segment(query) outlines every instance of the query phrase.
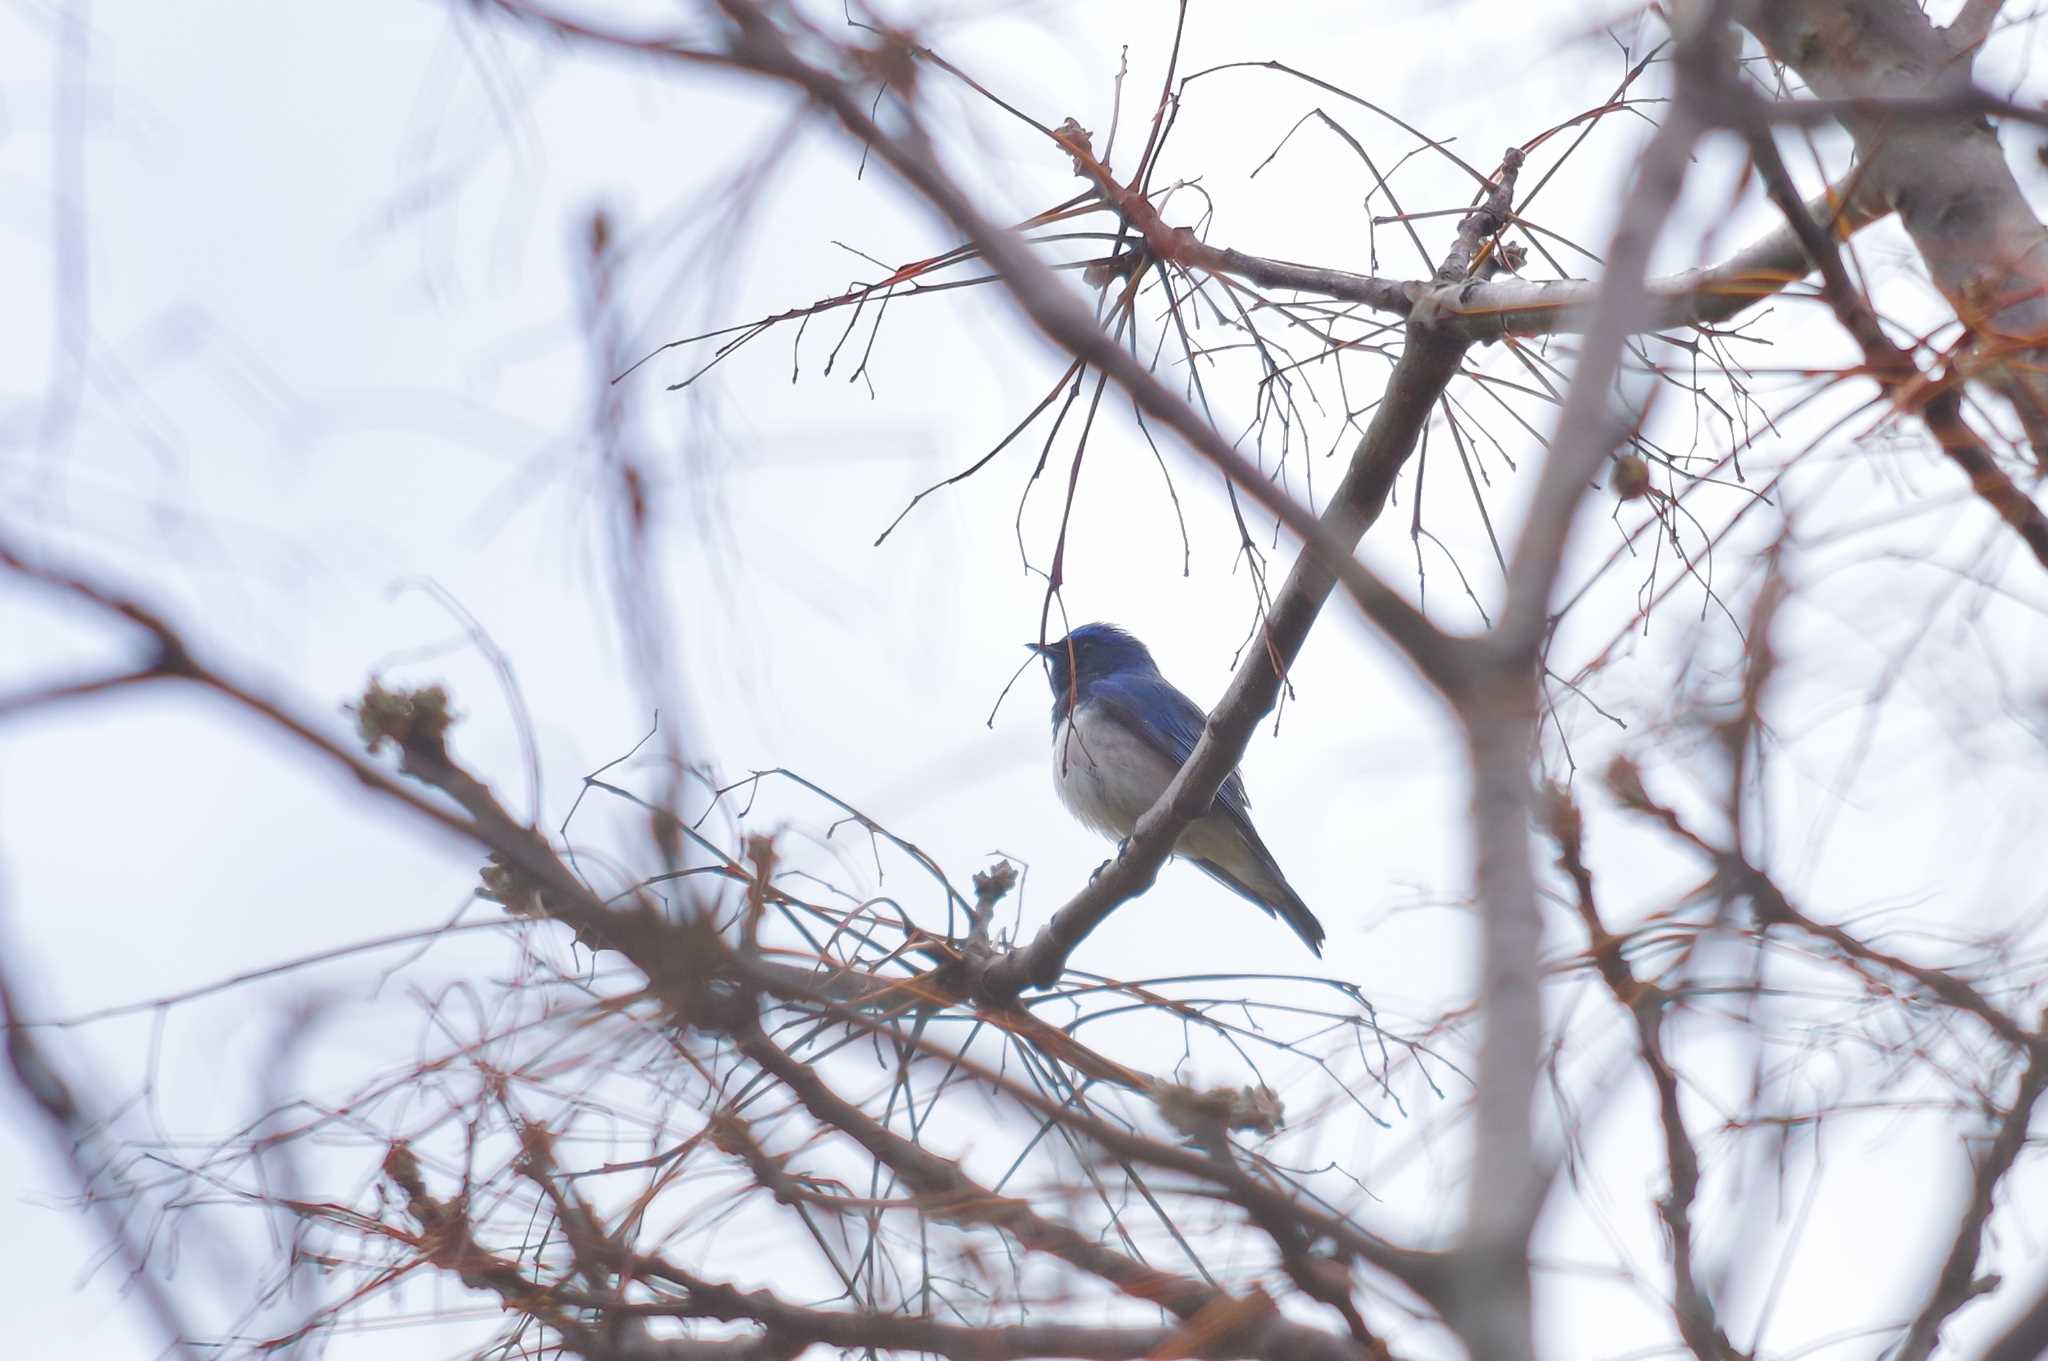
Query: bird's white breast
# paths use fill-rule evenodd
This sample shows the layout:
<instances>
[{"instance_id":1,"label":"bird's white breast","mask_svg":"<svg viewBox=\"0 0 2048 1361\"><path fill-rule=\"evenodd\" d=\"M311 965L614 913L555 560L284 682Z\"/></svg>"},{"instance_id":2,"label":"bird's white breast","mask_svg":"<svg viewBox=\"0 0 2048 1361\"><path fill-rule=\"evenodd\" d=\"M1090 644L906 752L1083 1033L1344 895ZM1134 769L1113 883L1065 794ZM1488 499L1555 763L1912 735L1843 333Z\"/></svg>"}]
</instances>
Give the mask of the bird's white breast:
<instances>
[{"instance_id":1,"label":"bird's white breast","mask_svg":"<svg viewBox=\"0 0 2048 1361\"><path fill-rule=\"evenodd\" d=\"M1139 817L1156 802L1175 772L1167 760L1096 706L1084 701L1055 731L1052 756L1054 781L1062 802L1081 823L1117 839L1128 836Z\"/></svg>"},{"instance_id":2,"label":"bird's white breast","mask_svg":"<svg viewBox=\"0 0 2048 1361\"><path fill-rule=\"evenodd\" d=\"M1098 832L1119 840L1130 835L1138 819L1155 804L1178 770L1169 761L1098 707L1084 701L1055 731L1052 756L1054 783L1063 803L1078 821ZM1263 873L1233 825L1221 813L1213 812L1194 821L1176 842L1175 853L1214 860L1248 882L1258 882Z\"/></svg>"}]
</instances>

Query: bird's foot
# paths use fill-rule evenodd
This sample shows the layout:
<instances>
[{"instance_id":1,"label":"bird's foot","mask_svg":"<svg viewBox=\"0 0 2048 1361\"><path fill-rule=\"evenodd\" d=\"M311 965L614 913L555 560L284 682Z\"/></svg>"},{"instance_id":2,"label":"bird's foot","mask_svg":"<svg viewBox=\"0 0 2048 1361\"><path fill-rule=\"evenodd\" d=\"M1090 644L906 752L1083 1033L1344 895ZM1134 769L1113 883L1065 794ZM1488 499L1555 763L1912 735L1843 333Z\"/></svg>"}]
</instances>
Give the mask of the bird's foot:
<instances>
[{"instance_id":1,"label":"bird's foot","mask_svg":"<svg viewBox=\"0 0 2048 1361\"><path fill-rule=\"evenodd\" d=\"M1130 838L1126 837L1119 840L1116 853L1112 858L1104 861L1096 867L1089 877L1091 883L1097 879L1115 863L1124 856L1130 843Z\"/></svg>"}]
</instances>

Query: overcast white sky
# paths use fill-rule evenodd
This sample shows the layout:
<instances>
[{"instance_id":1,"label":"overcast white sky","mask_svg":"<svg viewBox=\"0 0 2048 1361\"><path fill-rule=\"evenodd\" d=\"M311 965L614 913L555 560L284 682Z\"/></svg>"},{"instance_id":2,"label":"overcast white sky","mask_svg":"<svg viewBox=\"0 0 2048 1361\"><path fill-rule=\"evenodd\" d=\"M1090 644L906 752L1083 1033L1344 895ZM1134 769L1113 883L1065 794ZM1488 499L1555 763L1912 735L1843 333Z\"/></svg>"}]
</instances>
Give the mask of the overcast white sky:
<instances>
[{"instance_id":1,"label":"overcast white sky","mask_svg":"<svg viewBox=\"0 0 2048 1361\"><path fill-rule=\"evenodd\" d=\"M778 135L787 101L747 84L566 57L422 4L100 4L0 9L0 521L150 593L266 689L343 732L339 707L371 673L450 682L465 715L457 750L522 809L532 797L512 707L421 580L436 582L486 627L513 667L538 739L542 822L559 823L583 773L626 751L650 721L612 615L606 512L586 441L593 372L579 324L582 225L601 203L640 247L625 300L636 344L744 320L828 294L875 270L834 243L900 262L951 243L838 138L812 130L738 225L714 190ZM1048 786L1044 683L1030 674L985 723L1037 623L1043 580L1024 571L1012 520L1038 441L1025 439L973 481L928 498L883 547L872 542L913 493L986 452L1062 367L990 295L955 294L896 305L862 382L823 369L839 324L809 328L793 385L790 331L743 351L692 396L663 392L695 362L665 356L624 389L666 481L668 570L684 750L725 773L788 765L925 847L960 883L1000 852L1029 864L1021 922L1034 927L1107 852L1060 811ZM474 856L385 813L218 703L167 689L92 702L0 728L0 946L35 1015L60 1016L162 995L299 955L450 919L474 882ZM1395 655L1334 608L1304 652L1283 724L1255 741L1244 768L1265 839L1332 934L1326 965L1396 1017L1423 1014L1465 984L1463 785L1456 736ZM1953 733L1934 712L1942 671L1973 655L1961 618L1875 745L1880 797L1844 806L1824 792L1855 732L1815 729L1779 827L1813 901L1849 910L1913 903L1938 924L1970 923L1990 892L2026 883L2011 856L2043 831L2022 729ZM1478 163L1605 96L1624 63L1593 5L1397 5L1364 26L1354 5L1196 5L1182 68L1271 57L1350 83ZM1117 620L1150 642L1168 675L1204 705L1221 693L1251 605L1217 482L1168 448L1192 546L1186 565L1158 467L1127 421L1111 420L1084 470L1067 559L1071 618ZM1365 172L1326 131L1306 126L1255 182L1246 178L1317 97L1250 71L1220 77L1183 111L1166 177L1202 177L1215 241L1286 258L1413 276L1421 266L1397 228L1368 233ZM1845 1128L1838 1155L1873 1172L1838 1182L1814 1217L1765 1341L1786 1350L1842 1324L1895 1316L1929 1264L1912 1226L1940 1218L1960 1171L1953 1145L1904 1126ZM37 1360L148 1354L155 1343L107 1273L80 1284L97 1238L59 1199L66 1176L10 1091L0 1091L5 1350ZM247 1118L288 1007L329 1000L360 1058L407 1055L418 1030L370 1005L385 957L239 990L179 1010L161 1036L161 1119L198 1139ZM1071 115L1104 136L1120 44L1130 45L1122 146L1142 135L1170 35L1169 4L997 10L931 37L1046 123ZM1090 940L1080 964L1118 974L1301 969L1292 935L1182 867ZM1894 514L1901 556L1975 557L1989 531L1940 470L1902 456L1816 475L1812 528ZM1842 634L1845 659L1873 627L1915 629L1928 582L1901 583L1865 538L1811 560L1831 592L1797 627ZM117 654L119 640L34 594L0 585L0 693ZM1076 190L1059 159L980 110L952 150L1004 213L1021 217ZM1695 597L1607 679L1602 701L1642 731L1672 714L1674 666L1719 644ZM1544 193L1540 218L1597 250L1642 126L1616 119ZM1729 194L1728 147L1711 145L1664 264L1746 241L1769 217ZM51 1036L104 1094L133 1092L153 1043L148 1017ZM1490 554L1460 474L1429 483L1432 524L1490 602ZM1648 849L1599 847L1627 915L1663 904L1694 868ZM1620 1144L1604 1153L1616 1240L1644 1247L1653 1150ZM2048 656L2037 615L2000 605L2011 689L2041 690ZM1066 457L1058 451L1021 522L1033 563L1048 562ZM1413 575L1408 482L1367 552L1402 580ZM1462 203L1457 177L1421 157L1396 182L1410 206ZM1842 353L1824 330L1787 326L1769 364L1824 364ZM1477 623L1445 563L1431 561L1431 612L1461 629ZM1860 250L1915 308L1901 237L1875 234ZM1807 716L1854 708L1847 662L1792 703ZM1557 1232L1559 1258L1613 1260L1593 1215ZM340 1354L437 1354L424 1334L345 1339ZM1415 144L1353 109L1344 120L1391 164ZM1604 1283L1617 1348L1655 1310ZM825 832L830 812L797 799L775 808L796 843ZM1521 483L1489 452L1490 506L1507 533ZM466 967L457 946L417 965L420 987ZM929 912L929 888L896 869L880 887ZM1586 763L1612 736L1583 712L1571 720ZM848 882L875 889L873 864L840 833ZM1533 444L1503 419L1497 433L1525 469ZM2022 604L2042 602L2040 583L2008 574ZM1438 252L1454 218L1418 224ZM1319 492L1339 470L1316 450Z\"/></svg>"}]
</instances>

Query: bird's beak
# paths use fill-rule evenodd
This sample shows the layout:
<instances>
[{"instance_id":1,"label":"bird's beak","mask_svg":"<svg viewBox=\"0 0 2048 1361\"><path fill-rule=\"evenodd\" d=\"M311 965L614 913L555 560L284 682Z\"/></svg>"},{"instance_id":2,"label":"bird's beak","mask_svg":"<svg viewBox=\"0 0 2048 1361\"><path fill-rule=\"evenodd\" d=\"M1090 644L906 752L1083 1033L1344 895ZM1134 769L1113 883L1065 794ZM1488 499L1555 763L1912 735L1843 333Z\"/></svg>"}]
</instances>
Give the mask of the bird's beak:
<instances>
[{"instance_id":1,"label":"bird's beak","mask_svg":"<svg viewBox=\"0 0 2048 1361\"><path fill-rule=\"evenodd\" d=\"M1052 645L1047 645L1035 643L1028 643L1023 645L1031 652L1037 655L1045 655L1053 650Z\"/></svg>"}]
</instances>

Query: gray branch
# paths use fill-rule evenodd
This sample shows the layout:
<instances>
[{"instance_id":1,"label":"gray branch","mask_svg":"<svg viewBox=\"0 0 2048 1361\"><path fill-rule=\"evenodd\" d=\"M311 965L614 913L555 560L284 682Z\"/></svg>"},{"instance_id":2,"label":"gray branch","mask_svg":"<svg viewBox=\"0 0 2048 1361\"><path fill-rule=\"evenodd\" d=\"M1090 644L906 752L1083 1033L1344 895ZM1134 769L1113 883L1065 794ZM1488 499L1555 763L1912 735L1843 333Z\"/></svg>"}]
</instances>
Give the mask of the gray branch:
<instances>
[{"instance_id":1,"label":"gray branch","mask_svg":"<svg viewBox=\"0 0 2048 1361\"><path fill-rule=\"evenodd\" d=\"M2048 232L2022 194L1993 127L1982 115L1962 110L1901 118L1860 111L1851 103L1839 118L1854 140L1868 190L1899 215L1932 280L1975 339L1959 367L2012 403L2039 461L2048 465ZM1774 57L1790 66L1821 97L1835 100L1925 98L1968 87L1969 63L1911 0L1776 0L1755 7L1746 24ZM1988 27L1994 6L1971 6L1970 25Z\"/></svg>"}]
</instances>

